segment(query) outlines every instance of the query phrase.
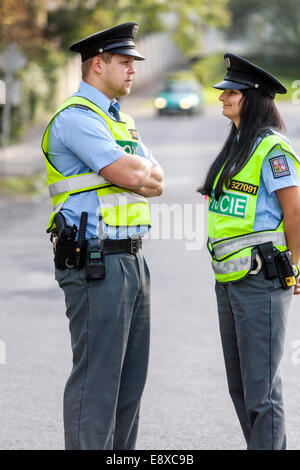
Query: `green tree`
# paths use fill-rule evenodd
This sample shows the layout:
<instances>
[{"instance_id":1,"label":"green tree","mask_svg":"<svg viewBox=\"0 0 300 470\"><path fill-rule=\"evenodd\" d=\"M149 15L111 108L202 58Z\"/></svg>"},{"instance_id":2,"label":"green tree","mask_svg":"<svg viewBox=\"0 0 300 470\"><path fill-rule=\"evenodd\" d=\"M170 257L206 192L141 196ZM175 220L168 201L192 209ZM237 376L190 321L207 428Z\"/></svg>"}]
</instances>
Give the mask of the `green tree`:
<instances>
[{"instance_id":1,"label":"green tree","mask_svg":"<svg viewBox=\"0 0 300 470\"><path fill-rule=\"evenodd\" d=\"M91 0L71 0L60 2L60 7L49 12L47 38L60 42L60 47L66 50L71 43L83 37L114 24L129 21L137 21L141 27L139 36L158 31L169 29L167 15L173 15L174 36L181 50L188 56L192 56L199 51L199 45L203 34L207 27L224 27L228 25L230 20L230 15L226 7L229 0L190 0L186 2L178 0Z\"/></svg>"},{"instance_id":2,"label":"green tree","mask_svg":"<svg viewBox=\"0 0 300 470\"><path fill-rule=\"evenodd\" d=\"M45 6L45 0L1 0L0 5L0 48L3 49L8 45L15 42L25 53L27 57L36 57L43 49L48 44L44 34L47 21Z\"/></svg>"},{"instance_id":3,"label":"green tree","mask_svg":"<svg viewBox=\"0 0 300 470\"><path fill-rule=\"evenodd\" d=\"M61 1L59 7L53 10L48 13L48 21L47 36L50 40L59 42L61 48L66 50L71 43L76 41L97 31L108 28L111 25L129 21L135 21L142 26L139 36L152 32L164 30L164 26L161 18L161 14L170 10L169 4L163 0L95 0L87 2L86 0L72 0L70 1Z\"/></svg>"},{"instance_id":4,"label":"green tree","mask_svg":"<svg viewBox=\"0 0 300 470\"><path fill-rule=\"evenodd\" d=\"M176 29L174 36L178 44L182 51L186 56L191 57L198 54L201 46L201 40L205 31L210 27L220 28L228 26L230 23L230 14L227 8L228 0L216 0L212 1L208 0L189 0L187 3L180 0L174 0L173 4L173 8L178 17Z\"/></svg>"},{"instance_id":5,"label":"green tree","mask_svg":"<svg viewBox=\"0 0 300 470\"><path fill-rule=\"evenodd\" d=\"M270 8L265 10L265 17L268 24L272 25L273 30L272 41L280 47L290 46L299 56L300 38L300 4L299 0L286 0L283 2L280 0L272 0Z\"/></svg>"},{"instance_id":6,"label":"green tree","mask_svg":"<svg viewBox=\"0 0 300 470\"><path fill-rule=\"evenodd\" d=\"M227 31L227 35L230 37L242 38L247 33L250 40L259 34L263 42L266 46L272 44L274 49L279 48L280 53L284 49L286 54L289 50L293 53L299 51L300 41L300 4L299 0L270 0L263 2L260 0L229 0L228 7L232 15L232 25Z\"/></svg>"},{"instance_id":7,"label":"green tree","mask_svg":"<svg viewBox=\"0 0 300 470\"><path fill-rule=\"evenodd\" d=\"M266 2L262 2L261 0L229 0L228 4L228 8L231 13L231 19L232 19L230 27L227 31L227 33L230 38L237 37L241 37L245 32L248 28L249 24L249 18L253 15L261 15L266 8Z\"/></svg>"},{"instance_id":8,"label":"green tree","mask_svg":"<svg viewBox=\"0 0 300 470\"><path fill-rule=\"evenodd\" d=\"M139 38L147 34L159 31L168 30L172 32L182 52L188 57L199 53L202 36L207 27L225 27L230 22L230 15L226 7L229 0L190 0L186 3L182 0L0 0L0 52L11 43L17 43L24 53L27 59L27 65L17 73L24 86L24 97L21 109L14 110L21 124L15 127L19 132L24 122L42 114L43 106L47 111L54 101L57 73L58 67L64 63L70 44L84 37L116 24L129 21L135 21L140 24Z\"/></svg>"}]
</instances>

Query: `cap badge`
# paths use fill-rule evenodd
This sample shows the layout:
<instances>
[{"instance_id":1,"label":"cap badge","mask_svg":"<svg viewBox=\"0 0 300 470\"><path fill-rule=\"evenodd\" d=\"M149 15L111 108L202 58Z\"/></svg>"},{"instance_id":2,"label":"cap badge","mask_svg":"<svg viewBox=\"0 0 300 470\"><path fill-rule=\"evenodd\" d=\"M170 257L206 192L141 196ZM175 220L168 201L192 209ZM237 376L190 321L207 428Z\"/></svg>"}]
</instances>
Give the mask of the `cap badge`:
<instances>
[{"instance_id":1,"label":"cap badge","mask_svg":"<svg viewBox=\"0 0 300 470\"><path fill-rule=\"evenodd\" d=\"M99 51L99 53L102 53L104 51L103 48L100 48Z\"/></svg>"},{"instance_id":2,"label":"cap badge","mask_svg":"<svg viewBox=\"0 0 300 470\"><path fill-rule=\"evenodd\" d=\"M132 29L132 36L135 37L138 31L139 27L138 25L134 25Z\"/></svg>"},{"instance_id":3,"label":"cap badge","mask_svg":"<svg viewBox=\"0 0 300 470\"><path fill-rule=\"evenodd\" d=\"M230 68L231 63L230 65L230 59L228 58L225 59L226 67L229 68Z\"/></svg>"},{"instance_id":4,"label":"cap badge","mask_svg":"<svg viewBox=\"0 0 300 470\"><path fill-rule=\"evenodd\" d=\"M256 83L254 86L256 87L254 88L259 88L259 84Z\"/></svg>"}]
</instances>

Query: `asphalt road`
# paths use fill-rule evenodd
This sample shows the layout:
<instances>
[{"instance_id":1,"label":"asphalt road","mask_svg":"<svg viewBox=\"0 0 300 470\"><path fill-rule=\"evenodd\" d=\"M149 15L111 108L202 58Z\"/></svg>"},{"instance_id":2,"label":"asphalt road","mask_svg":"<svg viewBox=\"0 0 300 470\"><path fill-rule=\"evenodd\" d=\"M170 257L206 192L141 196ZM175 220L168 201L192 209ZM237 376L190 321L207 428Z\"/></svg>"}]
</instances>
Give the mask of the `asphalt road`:
<instances>
[{"instance_id":1,"label":"asphalt road","mask_svg":"<svg viewBox=\"0 0 300 470\"><path fill-rule=\"evenodd\" d=\"M223 142L228 130L227 122L216 107L209 107L203 117L170 117L156 118L150 108L138 113L137 126L146 145L150 147L165 170L166 188L162 198L152 200L152 212L157 221L150 238L144 242L144 249L152 274L152 329L151 356L148 378L142 404L138 449L244 449L245 445L234 410L228 395L218 329L213 277L204 241L206 237L205 216L205 202L196 191L210 163ZM6 347L6 364L0 364L0 449L63 449L62 394L71 366L71 349L63 295L53 278L52 252L45 230L50 209L48 198L44 196L32 201L9 204L2 200L0 206L1 267L0 278L1 294L0 317L0 362L4 362L1 347ZM299 299L294 298L290 313L285 355L282 364L289 449L300 449L300 412L299 408L300 370L300 328ZM280 107L294 145L300 154L299 105L284 105Z\"/></svg>"}]
</instances>

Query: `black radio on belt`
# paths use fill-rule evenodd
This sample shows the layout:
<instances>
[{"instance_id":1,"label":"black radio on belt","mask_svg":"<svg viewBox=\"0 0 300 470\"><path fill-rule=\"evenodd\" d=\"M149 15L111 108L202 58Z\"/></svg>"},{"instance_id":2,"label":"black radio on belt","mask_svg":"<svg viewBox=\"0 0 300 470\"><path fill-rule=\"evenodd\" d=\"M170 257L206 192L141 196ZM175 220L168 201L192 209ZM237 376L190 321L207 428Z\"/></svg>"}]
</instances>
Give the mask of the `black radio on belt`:
<instances>
[{"instance_id":1,"label":"black radio on belt","mask_svg":"<svg viewBox=\"0 0 300 470\"><path fill-rule=\"evenodd\" d=\"M278 271L281 284L284 289L287 289L292 286L296 284L295 276L296 274L291 256L291 254L288 250L283 252L278 252L276 256L277 266Z\"/></svg>"},{"instance_id":2,"label":"black radio on belt","mask_svg":"<svg viewBox=\"0 0 300 470\"><path fill-rule=\"evenodd\" d=\"M104 254L103 243L100 239L95 236L87 240L86 245L86 280L99 280L105 278L105 259Z\"/></svg>"},{"instance_id":3,"label":"black radio on belt","mask_svg":"<svg viewBox=\"0 0 300 470\"><path fill-rule=\"evenodd\" d=\"M263 258L263 268L265 273L266 279L270 279L279 278L283 289L287 289L292 286L296 284L295 277L297 274L291 256L291 254L288 250L281 252L274 247L272 242L268 242L258 245L258 248L262 258Z\"/></svg>"}]
</instances>

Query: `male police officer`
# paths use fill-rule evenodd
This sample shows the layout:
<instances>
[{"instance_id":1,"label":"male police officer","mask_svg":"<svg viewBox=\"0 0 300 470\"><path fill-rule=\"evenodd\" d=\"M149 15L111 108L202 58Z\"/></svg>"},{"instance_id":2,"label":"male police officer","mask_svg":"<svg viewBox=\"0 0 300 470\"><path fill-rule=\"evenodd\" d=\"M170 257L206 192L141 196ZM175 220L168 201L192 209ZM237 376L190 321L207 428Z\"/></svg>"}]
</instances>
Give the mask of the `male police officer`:
<instances>
[{"instance_id":1,"label":"male police officer","mask_svg":"<svg viewBox=\"0 0 300 470\"><path fill-rule=\"evenodd\" d=\"M141 252L142 238L150 228L149 206L145 197L159 196L163 189L163 172L149 150L143 145L131 117L119 111L119 105L115 98L129 94L135 69L132 62L144 59L135 48L134 39L139 25L131 22L94 34L72 45L69 49L81 53L83 79L77 92L58 109L45 132L42 145L46 158L49 189L54 208L48 227L56 246L55 260L57 281L64 292L69 321L73 354L73 368L65 388L64 403L65 444L67 449L134 449L137 435L140 402L146 378L149 348L149 272Z\"/></svg>"}]
</instances>

